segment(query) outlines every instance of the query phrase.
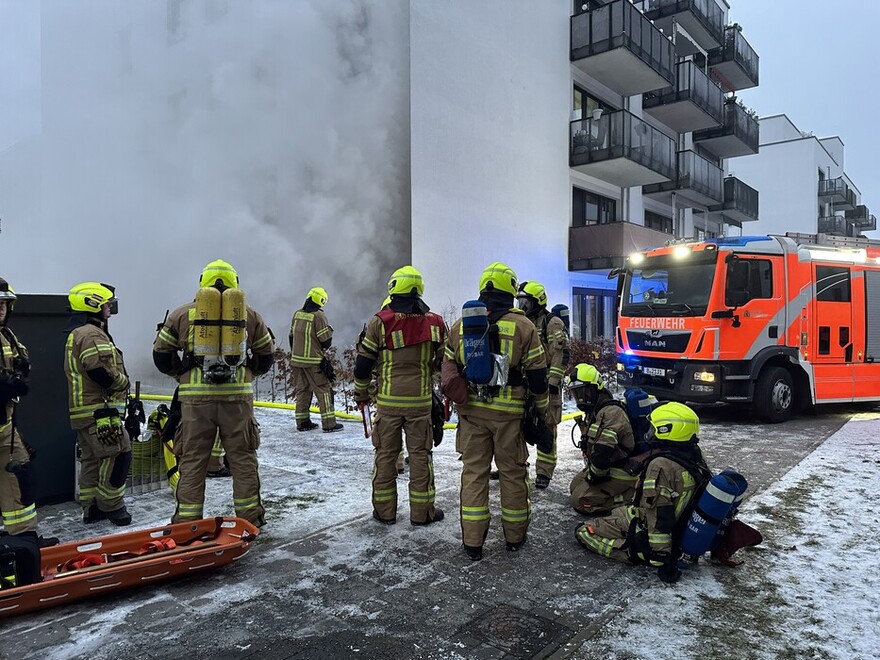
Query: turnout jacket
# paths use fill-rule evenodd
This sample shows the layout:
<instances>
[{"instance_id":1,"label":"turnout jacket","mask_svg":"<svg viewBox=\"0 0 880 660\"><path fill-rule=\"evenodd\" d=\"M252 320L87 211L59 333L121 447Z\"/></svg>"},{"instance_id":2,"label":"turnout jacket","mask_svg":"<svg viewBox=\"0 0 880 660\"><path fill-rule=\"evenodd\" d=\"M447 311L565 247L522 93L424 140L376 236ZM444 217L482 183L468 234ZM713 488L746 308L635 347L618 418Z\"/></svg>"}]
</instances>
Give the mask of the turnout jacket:
<instances>
[{"instance_id":1,"label":"turnout jacket","mask_svg":"<svg viewBox=\"0 0 880 660\"><path fill-rule=\"evenodd\" d=\"M569 360L569 349L570 339L562 320L543 309L535 319L535 325L539 330L539 334L546 356L548 371L548 385L561 389L561 385Z\"/></svg>"},{"instance_id":2,"label":"turnout jacket","mask_svg":"<svg viewBox=\"0 0 880 660\"><path fill-rule=\"evenodd\" d=\"M26 346L19 341L17 337L9 327L5 326L0 326L0 370L4 373L10 373L14 372L14 360L18 358L30 359ZM4 403L6 410L6 418L7 422L0 427L0 431L6 431L7 427L12 421L15 403L12 399Z\"/></svg>"},{"instance_id":3,"label":"turnout jacket","mask_svg":"<svg viewBox=\"0 0 880 660\"><path fill-rule=\"evenodd\" d=\"M501 352L509 357L509 385L503 387L488 401L478 401L475 387L468 386L468 402L456 406L460 414L486 418L503 420L513 416L524 415L527 392L524 372L546 368L545 354L536 326L518 309L512 308L497 320ZM465 364L464 349L462 338L462 320L458 319L451 328L444 353L444 361L454 363L460 374ZM546 410L549 400L546 390L535 398L540 411Z\"/></svg>"},{"instance_id":4,"label":"turnout jacket","mask_svg":"<svg viewBox=\"0 0 880 660\"><path fill-rule=\"evenodd\" d=\"M403 412L415 410L430 411L432 403L432 377L439 365L440 349L446 337L445 324L441 316L433 312L422 314L397 312L388 308L378 313L370 319L358 349L358 355L366 360L355 375L355 392L361 394L367 393L370 382L368 371L375 370L377 389L376 401L378 409L387 408L399 409Z\"/></svg>"},{"instance_id":5,"label":"turnout jacket","mask_svg":"<svg viewBox=\"0 0 880 660\"><path fill-rule=\"evenodd\" d=\"M90 317L84 324L74 328L69 334L66 342L64 368L69 390L69 411L71 427L77 430L86 428L95 423L94 413L98 408L114 407L118 410L120 417L124 416L126 404L126 393L129 387L129 379L124 365L122 352L118 349L102 323ZM104 385L98 383L88 373L103 370L102 376L110 381Z\"/></svg>"},{"instance_id":6,"label":"turnout jacket","mask_svg":"<svg viewBox=\"0 0 880 660\"><path fill-rule=\"evenodd\" d=\"M192 402L253 400L253 374L262 375L267 369L264 365L271 367L271 357L274 352L274 342L271 332L260 314L248 306L246 324L246 342L248 357L245 363L236 368L235 382L225 383L204 383L202 370L192 359L194 344L194 320L196 315L195 302L191 302L176 309L168 315L153 344L154 361L163 372L179 381L179 399ZM163 354L171 354L171 360L163 363L169 365L170 371L164 371L161 366ZM178 356L182 351L183 357Z\"/></svg>"},{"instance_id":7,"label":"turnout jacket","mask_svg":"<svg viewBox=\"0 0 880 660\"><path fill-rule=\"evenodd\" d=\"M590 482L598 481L605 477L633 482L637 479L622 468L635 446L634 434L627 414L619 405L609 402L599 408L598 412L588 422L578 417L577 422L582 435L582 449L587 462L585 478Z\"/></svg>"},{"instance_id":8,"label":"turnout jacket","mask_svg":"<svg viewBox=\"0 0 880 660\"><path fill-rule=\"evenodd\" d=\"M324 350L330 347L332 340L333 329L329 324L326 316L321 308L311 313L301 309L296 311L292 317L289 336L291 351L291 365L295 367L302 367L319 366L324 356Z\"/></svg>"},{"instance_id":9,"label":"turnout jacket","mask_svg":"<svg viewBox=\"0 0 880 660\"><path fill-rule=\"evenodd\" d=\"M659 456L651 459L644 471L641 483L637 490L635 503L641 523L647 528L649 546L652 553L669 553L672 549L673 535L676 525L691 502L697 485L696 477L683 466L670 458Z\"/></svg>"}]
</instances>

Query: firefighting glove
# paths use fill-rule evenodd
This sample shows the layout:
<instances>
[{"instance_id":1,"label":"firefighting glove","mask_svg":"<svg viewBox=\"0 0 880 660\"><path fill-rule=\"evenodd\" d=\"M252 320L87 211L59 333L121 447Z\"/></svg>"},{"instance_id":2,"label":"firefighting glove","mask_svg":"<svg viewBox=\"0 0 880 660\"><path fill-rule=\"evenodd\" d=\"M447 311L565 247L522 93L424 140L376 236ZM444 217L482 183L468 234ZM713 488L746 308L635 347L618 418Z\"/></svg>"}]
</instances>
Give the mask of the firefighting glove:
<instances>
[{"instance_id":1,"label":"firefighting glove","mask_svg":"<svg viewBox=\"0 0 880 660\"><path fill-rule=\"evenodd\" d=\"M31 369L31 365L28 359L22 356L16 356L12 362L13 370L19 375L24 378L28 377Z\"/></svg>"},{"instance_id":2,"label":"firefighting glove","mask_svg":"<svg viewBox=\"0 0 880 660\"><path fill-rule=\"evenodd\" d=\"M26 395L29 390L28 383L17 375L8 373L0 374L0 401L8 401L16 397Z\"/></svg>"},{"instance_id":3,"label":"firefighting glove","mask_svg":"<svg viewBox=\"0 0 880 660\"><path fill-rule=\"evenodd\" d=\"M665 583L671 584L677 582L683 573L677 568L677 563L673 557L667 553L653 553L651 563L655 564L657 559L661 561L657 571L659 579Z\"/></svg>"},{"instance_id":4,"label":"firefighting glove","mask_svg":"<svg viewBox=\"0 0 880 660\"><path fill-rule=\"evenodd\" d=\"M370 391L366 390L360 391L356 390L354 394L354 400L359 406L371 403Z\"/></svg>"},{"instance_id":5,"label":"firefighting glove","mask_svg":"<svg viewBox=\"0 0 880 660\"><path fill-rule=\"evenodd\" d=\"M107 446L119 445L123 438L123 424L118 412L115 408L103 408L95 411L94 416L96 423L96 434L100 442Z\"/></svg>"}]
</instances>

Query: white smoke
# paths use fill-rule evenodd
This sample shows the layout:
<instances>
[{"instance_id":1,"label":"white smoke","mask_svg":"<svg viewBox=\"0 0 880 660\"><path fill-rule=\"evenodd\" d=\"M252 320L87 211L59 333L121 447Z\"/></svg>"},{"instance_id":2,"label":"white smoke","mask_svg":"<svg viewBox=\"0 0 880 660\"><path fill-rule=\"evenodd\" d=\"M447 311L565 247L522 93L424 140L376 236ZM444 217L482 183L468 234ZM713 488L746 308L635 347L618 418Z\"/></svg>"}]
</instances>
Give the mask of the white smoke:
<instances>
[{"instance_id":1,"label":"white smoke","mask_svg":"<svg viewBox=\"0 0 880 660\"><path fill-rule=\"evenodd\" d=\"M40 27L12 57L38 56L40 103L34 108L32 75L24 70L9 107L39 112L39 135L26 139L26 120L17 142L0 153L0 183L2 274L20 291L65 292L75 282L94 279L116 285L121 310L110 328L138 377L151 378L150 345L165 311L192 299L202 265L220 257L236 265L250 304L264 315L284 346L290 317L313 285L327 288L331 300L325 309L341 344L352 342L362 321L380 305L389 272L410 260L409 155L409 18L407 1L367 0L167 0L147 2L1 0L5 34L38 18ZM0 106L0 124L9 109Z\"/></svg>"}]
</instances>

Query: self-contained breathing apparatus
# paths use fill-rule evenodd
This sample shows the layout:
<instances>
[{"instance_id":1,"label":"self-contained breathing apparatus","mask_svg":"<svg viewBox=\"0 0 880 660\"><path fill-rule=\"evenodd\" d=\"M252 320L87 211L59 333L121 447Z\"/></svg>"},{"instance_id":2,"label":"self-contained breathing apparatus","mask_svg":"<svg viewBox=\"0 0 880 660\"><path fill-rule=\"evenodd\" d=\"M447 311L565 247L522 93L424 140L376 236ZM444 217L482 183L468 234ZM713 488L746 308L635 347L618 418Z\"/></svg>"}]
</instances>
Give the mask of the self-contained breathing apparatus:
<instances>
[{"instance_id":1,"label":"self-contained breathing apparatus","mask_svg":"<svg viewBox=\"0 0 880 660\"><path fill-rule=\"evenodd\" d=\"M213 384L236 383L237 367L245 363L247 346L246 341L247 309L244 292L237 287L227 288L222 291L212 286L200 288L196 294L193 342L193 359L202 372L203 382Z\"/></svg>"},{"instance_id":2,"label":"self-contained breathing apparatus","mask_svg":"<svg viewBox=\"0 0 880 660\"><path fill-rule=\"evenodd\" d=\"M462 311L462 341L464 353L464 361L463 374L466 379L476 390L476 401L488 403L499 389L508 385L509 365L509 356L501 353L497 325L490 322L487 306L482 301L474 300L464 303Z\"/></svg>"}]
</instances>

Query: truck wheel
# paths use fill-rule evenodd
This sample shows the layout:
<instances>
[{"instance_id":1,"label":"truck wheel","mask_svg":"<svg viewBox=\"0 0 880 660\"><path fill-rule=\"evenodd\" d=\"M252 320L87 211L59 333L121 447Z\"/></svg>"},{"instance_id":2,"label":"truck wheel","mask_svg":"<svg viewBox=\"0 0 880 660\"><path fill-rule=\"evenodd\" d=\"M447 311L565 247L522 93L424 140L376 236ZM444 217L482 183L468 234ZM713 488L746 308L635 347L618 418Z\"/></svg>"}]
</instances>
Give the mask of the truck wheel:
<instances>
[{"instance_id":1,"label":"truck wheel","mask_svg":"<svg viewBox=\"0 0 880 660\"><path fill-rule=\"evenodd\" d=\"M773 424L783 422L791 418L795 409L793 380L789 372L781 367L768 367L763 370L758 379L754 392L753 406L758 417Z\"/></svg>"}]
</instances>

